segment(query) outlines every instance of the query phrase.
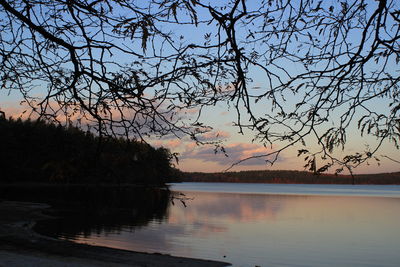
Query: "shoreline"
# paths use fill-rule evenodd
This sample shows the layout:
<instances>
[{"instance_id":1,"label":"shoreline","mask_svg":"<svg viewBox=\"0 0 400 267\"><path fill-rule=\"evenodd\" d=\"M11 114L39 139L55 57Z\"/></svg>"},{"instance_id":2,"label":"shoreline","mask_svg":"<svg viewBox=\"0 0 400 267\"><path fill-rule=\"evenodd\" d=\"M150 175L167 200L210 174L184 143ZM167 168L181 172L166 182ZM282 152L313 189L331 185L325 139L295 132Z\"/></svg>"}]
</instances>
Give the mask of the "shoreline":
<instances>
[{"instance_id":1,"label":"shoreline","mask_svg":"<svg viewBox=\"0 0 400 267\"><path fill-rule=\"evenodd\" d=\"M72 266L138 266L145 266L149 267L154 266L185 266L189 267L206 266L214 267L230 266L228 263L198 259L178 257L154 253L146 253L75 243L70 241L60 240L38 234L32 229L36 222L43 219L48 219L53 217L42 214L43 210L49 208L49 205L40 203L12 201L0 201L0 266Z\"/></svg>"}]
</instances>

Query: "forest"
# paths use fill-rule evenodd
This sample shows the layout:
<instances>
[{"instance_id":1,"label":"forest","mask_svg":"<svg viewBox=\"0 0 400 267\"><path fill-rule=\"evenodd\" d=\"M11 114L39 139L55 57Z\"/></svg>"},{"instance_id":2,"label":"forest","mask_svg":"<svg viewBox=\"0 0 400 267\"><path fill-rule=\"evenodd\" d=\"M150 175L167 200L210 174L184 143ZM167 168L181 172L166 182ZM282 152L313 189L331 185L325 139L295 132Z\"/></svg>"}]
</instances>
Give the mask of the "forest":
<instances>
[{"instance_id":1,"label":"forest","mask_svg":"<svg viewBox=\"0 0 400 267\"><path fill-rule=\"evenodd\" d=\"M97 184L101 183L114 184L128 183L132 184L163 185L171 179L178 171L172 165L173 155L167 148L155 148L143 142L129 140L122 138L105 137L101 138L89 131L84 131L72 126L66 127L46 122L42 120L26 120L7 118L3 115L0 119L0 183L16 183L23 182L77 184Z\"/></svg>"},{"instance_id":2,"label":"forest","mask_svg":"<svg viewBox=\"0 0 400 267\"><path fill-rule=\"evenodd\" d=\"M259 171L255 170L253 171L225 172L213 173L189 172L184 174L183 182L224 182L247 183L271 183L316 184L400 184L400 172L372 174L347 175L321 174L317 175L312 172L304 171L278 170L263 170Z\"/></svg>"}]
</instances>

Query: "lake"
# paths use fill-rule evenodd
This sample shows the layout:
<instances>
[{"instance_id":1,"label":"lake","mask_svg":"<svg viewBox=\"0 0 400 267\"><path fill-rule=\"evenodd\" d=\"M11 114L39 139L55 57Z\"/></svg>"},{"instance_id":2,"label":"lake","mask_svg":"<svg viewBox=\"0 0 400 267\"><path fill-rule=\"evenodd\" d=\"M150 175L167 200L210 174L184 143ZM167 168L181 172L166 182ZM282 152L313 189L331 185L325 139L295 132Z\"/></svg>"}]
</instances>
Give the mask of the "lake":
<instances>
[{"instance_id":1,"label":"lake","mask_svg":"<svg viewBox=\"0 0 400 267\"><path fill-rule=\"evenodd\" d=\"M40 225L39 232L46 232L51 227L53 236L78 242L144 252L155 252L180 256L217 260L229 262L236 266L400 266L400 186L348 185L308 185L260 184L191 183L170 184L175 195L183 200L173 199L157 217L149 215L146 222L137 223L134 216L107 227L86 225L84 229L79 227L71 231L71 225L77 224L64 220L50 221Z\"/></svg>"}]
</instances>

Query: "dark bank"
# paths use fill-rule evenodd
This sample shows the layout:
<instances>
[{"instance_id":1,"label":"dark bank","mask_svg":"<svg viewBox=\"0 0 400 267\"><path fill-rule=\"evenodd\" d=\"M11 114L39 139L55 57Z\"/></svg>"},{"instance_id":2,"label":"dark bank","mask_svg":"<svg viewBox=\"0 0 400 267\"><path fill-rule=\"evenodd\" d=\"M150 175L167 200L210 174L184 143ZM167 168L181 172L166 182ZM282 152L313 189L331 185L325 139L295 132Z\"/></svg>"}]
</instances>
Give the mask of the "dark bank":
<instances>
[{"instance_id":1,"label":"dark bank","mask_svg":"<svg viewBox=\"0 0 400 267\"><path fill-rule=\"evenodd\" d=\"M131 266L161 266L223 266L227 264L208 261L181 258L158 254L138 253L73 243L77 235L87 235L102 231L118 231L119 228L129 226L132 230L145 226L151 221L160 221L166 218L171 195L166 185L177 171L172 162L174 155L164 148L156 149L142 142L120 138L94 136L90 131L85 132L75 127L64 127L41 121L5 119L3 116L0 120L0 240L0 264L22 266L28 262L37 266L45 264L53 266L63 266L67 261L79 266L104 266L116 264Z\"/></svg>"}]
</instances>

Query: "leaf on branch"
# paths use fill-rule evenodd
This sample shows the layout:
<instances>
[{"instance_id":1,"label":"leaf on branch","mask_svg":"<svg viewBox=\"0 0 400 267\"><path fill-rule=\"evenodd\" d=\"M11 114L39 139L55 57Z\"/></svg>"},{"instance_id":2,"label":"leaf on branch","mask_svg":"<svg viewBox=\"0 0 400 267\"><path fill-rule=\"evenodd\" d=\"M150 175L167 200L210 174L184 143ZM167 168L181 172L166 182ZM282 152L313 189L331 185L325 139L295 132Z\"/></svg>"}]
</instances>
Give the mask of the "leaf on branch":
<instances>
[{"instance_id":1,"label":"leaf on branch","mask_svg":"<svg viewBox=\"0 0 400 267\"><path fill-rule=\"evenodd\" d=\"M343 171L343 168L339 168L335 170L335 175L337 175Z\"/></svg>"},{"instance_id":2,"label":"leaf on branch","mask_svg":"<svg viewBox=\"0 0 400 267\"><path fill-rule=\"evenodd\" d=\"M147 47L147 41L149 36L149 32L146 26L142 25L142 44L141 44L143 51L145 51Z\"/></svg>"},{"instance_id":3,"label":"leaf on branch","mask_svg":"<svg viewBox=\"0 0 400 267\"><path fill-rule=\"evenodd\" d=\"M177 15L177 11L178 3L176 2L171 5L170 10L172 13L174 17L176 22L178 23Z\"/></svg>"},{"instance_id":4,"label":"leaf on branch","mask_svg":"<svg viewBox=\"0 0 400 267\"><path fill-rule=\"evenodd\" d=\"M306 149L300 149L299 151L298 149L298 153L297 157L301 156L302 154L306 154L310 152Z\"/></svg>"},{"instance_id":5,"label":"leaf on branch","mask_svg":"<svg viewBox=\"0 0 400 267\"><path fill-rule=\"evenodd\" d=\"M311 41L313 41L312 34L311 36L310 32L307 33L310 40Z\"/></svg>"},{"instance_id":6,"label":"leaf on branch","mask_svg":"<svg viewBox=\"0 0 400 267\"><path fill-rule=\"evenodd\" d=\"M305 83L303 83L299 84L296 88L295 90L297 93L299 89L303 86L304 86Z\"/></svg>"},{"instance_id":7,"label":"leaf on branch","mask_svg":"<svg viewBox=\"0 0 400 267\"><path fill-rule=\"evenodd\" d=\"M327 164L323 166L316 171L318 174L321 173L325 172L332 166L329 164Z\"/></svg>"}]
</instances>

